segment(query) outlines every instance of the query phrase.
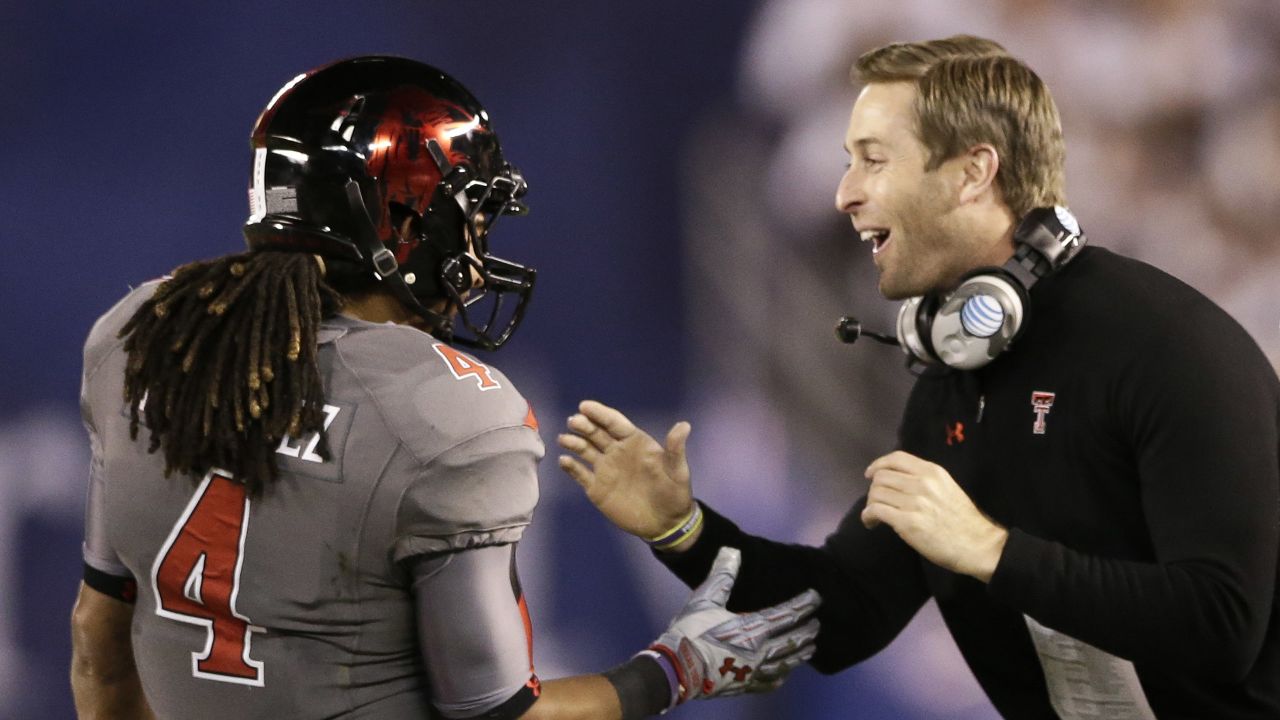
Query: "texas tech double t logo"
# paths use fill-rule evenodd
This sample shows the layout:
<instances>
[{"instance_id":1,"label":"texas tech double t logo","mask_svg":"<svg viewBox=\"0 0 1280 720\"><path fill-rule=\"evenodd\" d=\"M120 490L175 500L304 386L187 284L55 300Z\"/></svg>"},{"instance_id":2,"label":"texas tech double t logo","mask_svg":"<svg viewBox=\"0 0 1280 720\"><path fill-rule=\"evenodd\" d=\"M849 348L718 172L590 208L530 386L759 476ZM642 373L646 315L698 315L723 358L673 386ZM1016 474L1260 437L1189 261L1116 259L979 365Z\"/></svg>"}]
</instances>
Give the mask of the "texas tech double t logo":
<instances>
[{"instance_id":1,"label":"texas tech double t logo","mask_svg":"<svg viewBox=\"0 0 1280 720\"><path fill-rule=\"evenodd\" d=\"M1054 402L1056 395L1054 392L1042 391L1033 391L1031 395L1031 403L1035 416L1035 420L1033 424L1033 434L1042 435L1046 433L1046 419Z\"/></svg>"}]
</instances>

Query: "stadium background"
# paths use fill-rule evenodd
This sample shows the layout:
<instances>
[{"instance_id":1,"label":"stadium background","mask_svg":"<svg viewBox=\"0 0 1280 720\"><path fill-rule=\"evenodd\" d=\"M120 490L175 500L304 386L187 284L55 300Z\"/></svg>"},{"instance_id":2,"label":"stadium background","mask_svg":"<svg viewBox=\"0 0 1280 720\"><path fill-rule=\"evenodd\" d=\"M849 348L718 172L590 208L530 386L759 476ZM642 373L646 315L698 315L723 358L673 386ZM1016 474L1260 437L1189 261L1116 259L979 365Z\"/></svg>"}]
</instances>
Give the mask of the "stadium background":
<instances>
[{"instance_id":1,"label":"stadium background","mask_svg":"<svg viewBox=\"0 0 1280 720\"><path fill-rule=\"evenodd\" d=\"M688 418L698 494L756 532L816 543L859 493L863 465L889 446L908 380L892 350L837 346L830 331L836 316L856 309L868 323L888 326L895 308L876 298L869 254L830 205L845 158L839 147L851 99L846 70L859 51L884 42L970 32L992 36L1032 64L1053 87L1067 128L1071 204L1094 242L1150 260L1210 294L1246 325L1275 362L1280 362L1280 245L1280 3L1273 0L981 1L764 0L752 3L438 2L325 0L191 5L149 1L105 4L0 2L0 132L5 148L0 184L0 694L2 718L71 718L67 620L77 581L86 448L76 413L80 345L94 318L130 287L189 259L237 250L245 212L249 129L266 99L295 73L338 57L377 52L409 55L453 72L487 104L508 154L531 181L531 216L501 224L494 247L541 270L534 306L519 336L492 361L512 376L538 408L548 445L578 399L592 396L625 408L654 432ZM612 530L590 510L575 485L544 462L540 514L520 553L534 618L539 673L546 678L609 667L653 638L686 594L635 542ZM831 680L803 668L779 694L683 708L682 718L988 718L994 716L930 607L886 653Z\"/></svg>"}]
</instances>

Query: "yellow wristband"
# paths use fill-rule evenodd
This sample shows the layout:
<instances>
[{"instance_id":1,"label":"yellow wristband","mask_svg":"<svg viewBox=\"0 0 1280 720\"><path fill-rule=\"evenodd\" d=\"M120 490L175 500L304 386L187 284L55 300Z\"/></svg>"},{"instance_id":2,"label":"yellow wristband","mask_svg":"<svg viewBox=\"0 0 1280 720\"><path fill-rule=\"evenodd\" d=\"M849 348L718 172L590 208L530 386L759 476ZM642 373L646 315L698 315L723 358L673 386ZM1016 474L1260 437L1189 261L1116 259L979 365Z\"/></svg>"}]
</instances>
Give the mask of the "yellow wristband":
<instances>
[{"instance_id":1,"label":"yellow wristband","mask_svg":"<svg viewBox=\"0 0 1280 720\"><path fill-rule=\"evenodd\" d=\"M667 550L675 548L686 541L701 528L703 521L703 515L700 505L695 501L693 511L677 526L671 530L651 539L647 539L646 543L657 550Z\"/></svg>"}]
</instances>

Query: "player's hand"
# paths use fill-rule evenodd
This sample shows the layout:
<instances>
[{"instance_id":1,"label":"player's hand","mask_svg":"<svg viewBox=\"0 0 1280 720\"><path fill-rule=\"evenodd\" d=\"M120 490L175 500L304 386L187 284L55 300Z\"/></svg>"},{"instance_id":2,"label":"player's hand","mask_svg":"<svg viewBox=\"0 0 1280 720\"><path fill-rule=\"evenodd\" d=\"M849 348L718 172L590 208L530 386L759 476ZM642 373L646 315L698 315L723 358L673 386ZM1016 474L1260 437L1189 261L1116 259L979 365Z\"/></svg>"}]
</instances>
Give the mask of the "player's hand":
<instances>
[{"instance_id":1,"label":"player's hand","mask_svg":"<svg viewBox=\"0 0 1280 720\"><path fill-rule=\"evenodd\" d=\"M821 602L818 593L812 589L776 606L750 613L735 614L725 608L741 563L740 551L732 548L721 548L708 577L693 593L683 609L650 648L663 655L675 665L680 686L678 699L706 698L772 690L781 685L792 670L812 657L820 623L812 617Z\"/></svg>"},{"instance_id":2,"label":"player's hand","mask_svg":"<svg viewBox=\"0 0 1280 720\"><path fill-rule=\"evenodd\" d=\"M579 405L580 412L568 418L569 433L558 435L558 445L577 456L561 455L558 465L584 488L589 499L609 520L623 530L646 539L657 537L679 525L693 510L689 468L686 457L686 442L692 427L686 422L677 423L668 433L664 446L635 426L622 412L588 399Z\"/></svg>"},{"instance_id":3,"label":"player's hand","mask_svg":"<svg viewBox=\"0 0 1280 720\"><path fill-rule=\"evenodd\" d=\"M861 517L864 526L871 528L883 522L892 527L905 542L933 563L951 571L972 576L984 582L989 581L1001 556L1009 533L984 515L944 468L902 451L896 451L877 459L868 466L865 475L872 482Z\"/></svg>"}]
</instances>

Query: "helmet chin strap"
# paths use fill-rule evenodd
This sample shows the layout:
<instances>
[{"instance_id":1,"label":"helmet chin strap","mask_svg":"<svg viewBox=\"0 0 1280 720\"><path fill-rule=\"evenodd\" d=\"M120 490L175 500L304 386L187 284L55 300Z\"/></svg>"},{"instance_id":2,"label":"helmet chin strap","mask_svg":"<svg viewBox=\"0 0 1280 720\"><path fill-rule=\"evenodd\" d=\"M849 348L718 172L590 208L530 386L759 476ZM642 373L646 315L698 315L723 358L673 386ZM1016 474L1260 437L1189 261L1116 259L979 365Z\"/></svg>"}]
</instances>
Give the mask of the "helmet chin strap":
<instances>
[{"instance_id":1,"label":"helmet chin strap","mask_svg":"<svg viewBox=\"0 0 1280 720\"><path fill-rule=\"evenodd\" d=\"M393 253L379 239L374 225L369 215L358 184L352 179L345 184L345 192L352 211L357 219L356 226L366 246L374 250L368 259L375 276L385 285L392 295L414 313L432 325L434 334L444 341L452 337L452 321L448 315L434 311L426 307L416 298L398 270L398 264Z\"/></svg>"}]
</instances>

